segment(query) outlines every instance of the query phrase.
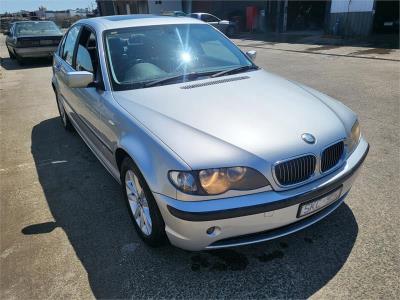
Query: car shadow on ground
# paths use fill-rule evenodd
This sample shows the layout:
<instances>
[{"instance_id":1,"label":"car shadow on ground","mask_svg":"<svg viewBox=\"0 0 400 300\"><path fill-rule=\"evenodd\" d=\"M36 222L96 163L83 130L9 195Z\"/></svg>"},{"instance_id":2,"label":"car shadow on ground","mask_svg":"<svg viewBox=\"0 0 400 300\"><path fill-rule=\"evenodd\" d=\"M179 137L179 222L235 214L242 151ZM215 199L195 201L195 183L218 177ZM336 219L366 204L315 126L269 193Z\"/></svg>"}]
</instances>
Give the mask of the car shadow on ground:
<instances>
[{"instance_id":1,"label":"car shadow on ground","mask_svg":"<svg viewBox=\"0 0 400 300\"><path fill-rule=\"evenodd\" d=\"M356 239L358 232L357 222L350 208L345 204L340 207L326 219L307 229L293 235L258 245L216 251L200 252L188 252L169 246L153 249L146 246L140 241L134 230L120 192L120 187L97 160L77 134L64 131L58 118L52 118L35 125L31 135L31 149L40 182L50 209L55 221L32 225L20 229L27 239L36 234L49 234L54 228L59 227L63 229L88 275L88 280L95 298L256 298L260 297L289 298L306 298L315 293L337 274L348 258Z\"/></svg>"},{"instance_id":2,"label":"car shadow on ground","mask_svg":"<svg viewBox=\"0 0 400 300\"><path fill-rule=\"evenodd\" d=\"M52 62L53 61L49 58L37 58L25 59L21 65L16 59L12 59L8 57L0 57L1 66L6 70L19 70L26 69L39 68L51 66Z\"/></svg>"}]
</instances>

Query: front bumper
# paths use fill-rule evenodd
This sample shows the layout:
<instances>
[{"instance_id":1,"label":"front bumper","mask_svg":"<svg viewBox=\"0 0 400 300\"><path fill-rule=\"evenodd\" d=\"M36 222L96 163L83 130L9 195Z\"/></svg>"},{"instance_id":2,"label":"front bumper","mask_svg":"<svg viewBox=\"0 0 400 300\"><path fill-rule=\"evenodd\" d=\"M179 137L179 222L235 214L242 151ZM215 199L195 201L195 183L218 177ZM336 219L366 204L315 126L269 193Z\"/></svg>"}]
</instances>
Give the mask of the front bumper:
<instances>
[{"instance_id":1,"label":"front bumper","mask_svg":"<svg viewBox=\"0 0 400 300\"><path fill-rule=\"evenodd\" d=\"M273 239L295 232L313 224L327 216L341 204L348 193L368 152L369 144L362 138L358 146L340 169L320 179L294 189L277 192L273 191L221 199L202 201L182 201L158 194L154 195L164 219L168 238L174 246L193 251L207 249L213 249L237 246L255 243ZM342 186L340 199L328 206L308 216L297 218L298 209L300 204L323 196ZM219 229L211 234L206 233L211 226Z\"/></svg>"},{"instance_id":2,"label":"front bumper","mask_svg":"<svg viewBox=\"0 0 400 300\"><path fill-rule=\"evenodd\" d=\"M51 57L56 50L58 46L41 46L43 47L38 46L38 47L15 48L15 53L19 56L23 58L46 57Z\"/></svg>"}]
</instances>

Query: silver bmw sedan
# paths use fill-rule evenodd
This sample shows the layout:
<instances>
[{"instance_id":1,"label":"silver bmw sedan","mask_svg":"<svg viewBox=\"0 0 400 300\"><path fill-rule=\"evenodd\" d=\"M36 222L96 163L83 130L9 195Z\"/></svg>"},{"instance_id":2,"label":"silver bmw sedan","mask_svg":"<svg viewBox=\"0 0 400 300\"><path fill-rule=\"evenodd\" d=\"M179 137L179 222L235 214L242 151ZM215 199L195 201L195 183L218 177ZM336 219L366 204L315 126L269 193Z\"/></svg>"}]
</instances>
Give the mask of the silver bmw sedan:
<instances>
[{"instance_id":1,"label":"silver bmw sedan","mask_svg":"<svg viewBox=\"0 0 400 300\"><path fill-rule=\"evenodd\" d=\"M122 186L124 197L138 235L149 245L158 246L168 241L174 245L189 250L215 249L262 242L295 232L313 224L327 216L344 202L370 147L361 134L356 114L337 100L301 84L283 79L260 68L254 63L255 51L244 53L219 31L204 22L191 18L158 17L147 15L131 15L88 19L77 22L67 32L54 55L52 82L63 126L68 130L75 129L104 166Z\"/></svg>"}]
</instances>

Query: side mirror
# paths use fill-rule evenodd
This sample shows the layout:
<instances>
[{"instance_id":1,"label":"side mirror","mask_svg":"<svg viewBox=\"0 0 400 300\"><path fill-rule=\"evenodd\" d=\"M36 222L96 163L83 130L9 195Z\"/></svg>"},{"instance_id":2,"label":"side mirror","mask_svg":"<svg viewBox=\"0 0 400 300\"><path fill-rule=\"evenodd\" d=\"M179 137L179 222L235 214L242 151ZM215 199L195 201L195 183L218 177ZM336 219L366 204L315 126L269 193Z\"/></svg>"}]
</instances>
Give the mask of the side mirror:
<instances>
[{"instance_id":1,"label":"side mirror","mask_svg":"<svg viewBox=\"0 0 400 300\"><path fill-rule=\"evenodd\" d=\"M68 72L64 74L65 81L67 86L71 88L85 88L94 81L94 74L86 71L74 71L72 72Z\"/></svg>"},{"instance_id":2,"label":"side mirror","mask_svg":"<svg viewBox=\"0 0 400 300\"><path fill-rule=\"evenodd\" d=\"M11 36L9 35L11 34L9 30L6 30L6 32L5 30L3 34L7 36Z\"/></svg>"},{"instance_id":3,"label":"side mirror","mask_svg":"<svg viewBox=\"0 0 400 300\"><path fill-rule=\"evenodd\" d=\"M253 61L255 60L257 53L255 50L250 50L246 52L246 55Z\"/></svg>"}]
</instances>

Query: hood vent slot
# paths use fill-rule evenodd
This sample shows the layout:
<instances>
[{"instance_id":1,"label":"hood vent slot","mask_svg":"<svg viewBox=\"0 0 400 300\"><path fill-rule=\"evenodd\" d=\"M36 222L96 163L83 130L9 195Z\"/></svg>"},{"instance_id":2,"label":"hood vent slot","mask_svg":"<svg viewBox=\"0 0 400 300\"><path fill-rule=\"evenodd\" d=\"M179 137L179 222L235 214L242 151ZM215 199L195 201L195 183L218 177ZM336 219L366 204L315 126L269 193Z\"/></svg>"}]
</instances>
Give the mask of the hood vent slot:
<instances>
[{"instance_id":1,"label":"hood vent slot","mask_svg":"<svg viewBox=\"0 0 400 300\"><path fill-rule=\"evenodd\" d=\"M248 76L242 76L238 77L228 78L224 79L211 81L206 82L198 83L182 86L181 89L189 89L202 87L206 86L213 85L230 82L247 79L251 77Z\"/></svg>"}]
</instances>

